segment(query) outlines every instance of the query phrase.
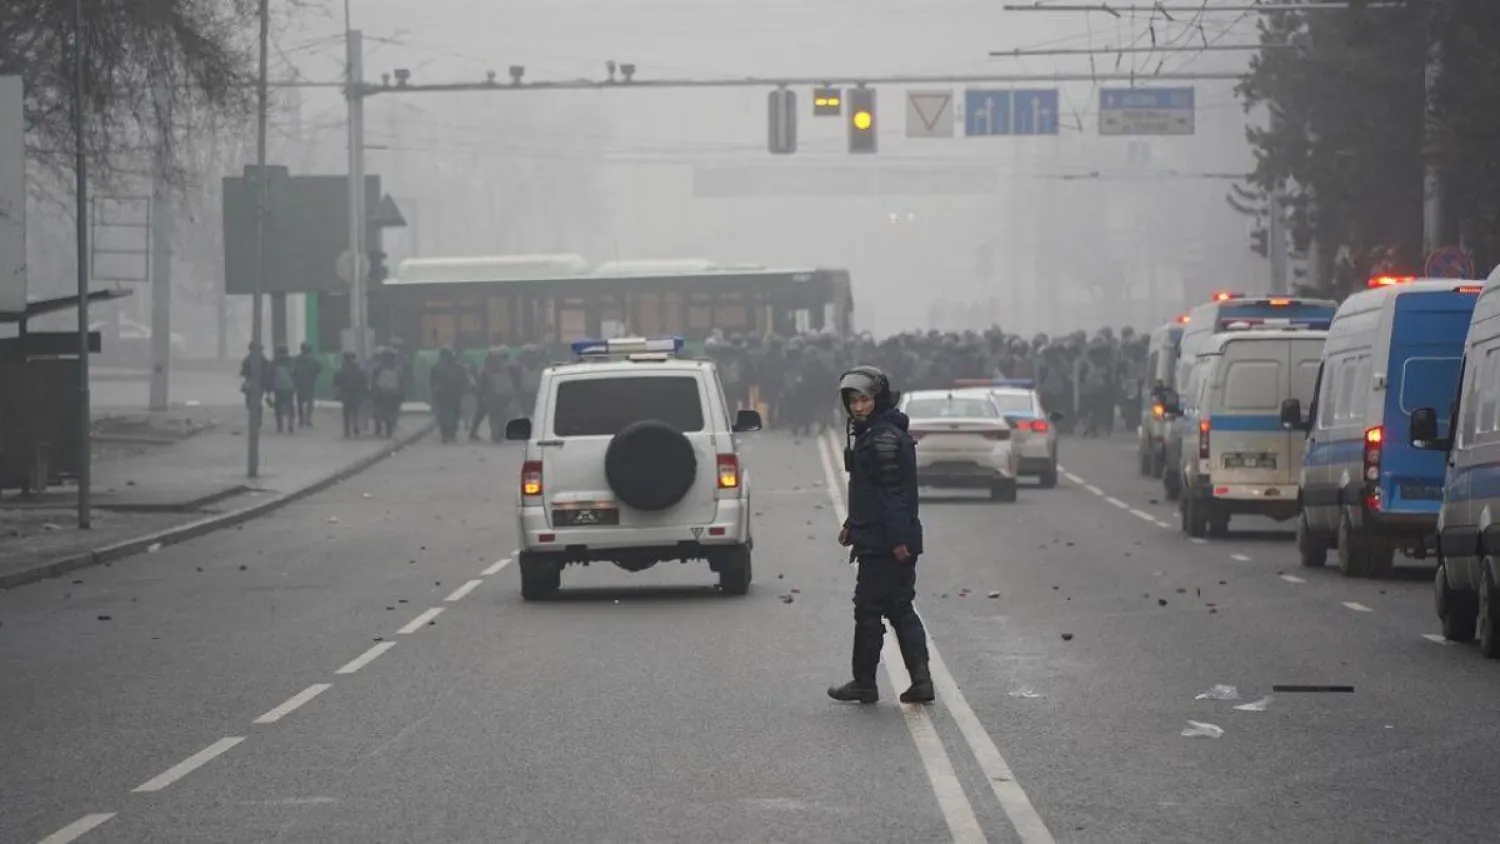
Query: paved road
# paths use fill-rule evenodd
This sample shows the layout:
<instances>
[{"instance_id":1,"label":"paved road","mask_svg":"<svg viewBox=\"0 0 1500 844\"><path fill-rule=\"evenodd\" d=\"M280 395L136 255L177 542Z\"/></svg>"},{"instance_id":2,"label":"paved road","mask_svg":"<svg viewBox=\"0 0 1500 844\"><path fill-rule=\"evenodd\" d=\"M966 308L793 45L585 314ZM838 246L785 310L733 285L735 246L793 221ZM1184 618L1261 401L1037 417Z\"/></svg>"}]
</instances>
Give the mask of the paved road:
<instances>
[{"instance_id":1,"label":"paved road","mask_svg":"<svg viewBox=\"0 0 1500 844\"><path fill-rule=\"evenodd\" d=\"M717 595L705 567L673 564L637 576L599 568L569 572L559 601L525 605L519 598L510 510L519 457L514 447L421 445L297 507L248 526L65 579L0 594L0 841L220 841L1138 841L1478 841L1495 838L1496 717L1500 672L1467 647L1436 644L1425 569L1389 582L1347 581L1332 571L1299 571L1285 535L1256 524L1222 542L1190 543L1134 467L1127 440L1064 443L1065 479L1057 490L1024 490L1017 505L935 497L923 505L932 554L923 560L920 603L937 646L940 706L900 708L887 681L881 706L851 709L827 702L821 690L847 674L850 574L832 540L842 502L827 486L833 469L817 442L766 433L747 446L757 514L756 587L744 600ZM1279 683L1353 684L1354 694L1273 695L1265 712L1234 711ZM1220 739L1181 737L1189 719L1223 727ZM1219 683L1238 686L1240 701L1194 700Z\"/></svg>"}]
</instances>

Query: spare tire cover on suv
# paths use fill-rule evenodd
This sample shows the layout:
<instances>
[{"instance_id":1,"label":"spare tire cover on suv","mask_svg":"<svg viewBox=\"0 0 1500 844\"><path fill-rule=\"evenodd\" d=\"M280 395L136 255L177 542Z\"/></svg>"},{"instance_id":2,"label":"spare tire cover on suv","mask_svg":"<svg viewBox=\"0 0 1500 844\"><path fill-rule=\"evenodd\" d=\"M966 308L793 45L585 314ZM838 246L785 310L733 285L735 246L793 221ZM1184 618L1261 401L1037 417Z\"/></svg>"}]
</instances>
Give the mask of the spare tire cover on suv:
<instances>
[{"instance_id":1,"label":"spare tire cover on suv","mask_svg":"<svg viewBox=\"0 0 1500 844\"><path fill-rule=\"evenodd\" d=\"M620 431L612 438L605 455L605 473L610 488L621 502L639 510L656 511L667 509L682 500L694 484L697 470L697 457L692 445L683 433L664 422L653 420L645 420L631 424Z\"/></svg>"}]
</instances>

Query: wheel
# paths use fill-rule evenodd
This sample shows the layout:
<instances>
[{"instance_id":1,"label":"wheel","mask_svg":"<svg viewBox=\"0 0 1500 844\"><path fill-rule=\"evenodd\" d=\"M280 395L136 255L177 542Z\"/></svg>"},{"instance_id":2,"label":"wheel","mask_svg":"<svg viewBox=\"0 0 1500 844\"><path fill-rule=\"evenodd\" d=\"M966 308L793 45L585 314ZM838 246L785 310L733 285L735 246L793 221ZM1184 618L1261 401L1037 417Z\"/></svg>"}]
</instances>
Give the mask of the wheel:
<instances>
[{"instance_id":1,"label":"wheel","mask_svg":"<svg viewBox=\"0 0 1500 844\"><path fill-rule=\"evenodd\" d=\"M1190 537L1201 538L1207 533L1208 525L1208 520L1204 512L1204 503L1198 500L1196 496L1188 494L1181 497L1180 509L1182 513L1183 528Z\"/></svg>"},{"instance_id":2,"label":"wheel","mask_svg":"<svg viewBox=\"0 0 1500 844\"><path fill-rule=\"evenodd\" d=\"M1364 536L1354 531L1347 512L1343 512L1340 516L1337 541L1337 555L1340 572L1347 577L1363 577L1367 574L1369 562L1369 549Z\"/></svg>"},{"instance_id":3,"label":"wheel","mask_svg":"<svg viewBox=\"0 0 1500 844\"><path fill-rule=\"evenodd\" d=\"M1208 511L1208 535L1213 538L1225 538L1228 534L1231 517L1227 512L1223 512L1219 506L1211 502L1205 502L1205 507Z\"/></svg>"},{"instance_id":4,"label":"wheel","mask_svg":"<svg viewBox=\"0 0 1500 844\"><path fill-rule=\"evenodd\" d=\"M1052 488L1056 487L1058 480L1058 474L1055 464L1052 467L1043 471L1038 477L1038 481L1041 488Z\"/></svg>"},{"instance_id":5,"label":"wheel","mask_svg":"<svg viewBox=\"0 0 1500 844\"><path fill-rule=\"evenodd\" d=\"M1329 544L1313 535L1307 522L1305 510L1299 514L1296 530L1296 540L1301 566L1311 568L1321 568L1326 564Z\"/></svg>"},{"instance_id":6,"label":"wheel","mask_svg":"<svg viewBox=\"0 0 1500 844\"><path fill-rule=\"evenodd\" d=\"M1393 543L1388 540L1378 537L1370 537L1367 544L1367 572L1369 577L1376 578L1386 578L1390 576L1394 567L1395 547Z\"/></svg>"},{"instance_id":7,"label":"wheel","mask_svg":"<svg viewBox=\"0 0 1500 844\"><path fill-rule=\"evenodd\" d=\"M604 463L605 475L609 486L620 501L638 510L657 511L668 509L683 499L697 480L697 456L692 445L683 433L663 422L652 420L644 420L627 426L614 435L607 448Z\"/></svg>"},{"instance_id":8,"label":"wheel","mask_svg":"<svg viewBox=\"0 0 1500 844\"><path fill-rule=\"evenodd\" d=\"M1008 503L1017 501L1017 482L1013 479L1008 479L995 482L991 485L990 492L991 500Z\"/></svg>"},{"instance_id":9,"label":"wheel","mask_svg":"<svg viewBox=\"0 0 1500 844\"><path fill-rule=\"evenodd\" d=\"M721 591L727 595L742 596L748 593L753 576L751 549L747 546L737 546L724 553L719 562L719 583Z\"/></svg>"},{"instance_id":10,"label":"wheel","mask_svg":"<svg viewBox=\"0 0 1500 844\"><path fill-rule=\"evenodd\" d=\"M1450 587L1447 580L1445 563L1440 560L1434 580L1434 594L1436 611L1441 623L1442 635L1447 640L1464 643L1473 641L1476 634L1477 610L1475 596L1469 593L1457 592Z\"/></svg>"},{"instance_id":11,"label":"wheel","mask_svg":"<svg viewBox=\"0 0 1500 844\"><path fill-rule=\"evenodd\" d=\"M1162 476L1165 496L1167 501L1178 501L1182 496L1182 479L1180 474L1175 471L1168 471L1164 470Z\"/></svg>"},{"instance_id":12,"label":"wheel","mask_svg":"<svg viewBox=\"0 0 1500 844\"><path fill-rule=\"evenodd\" d=\"M1481 561L1481 579L1478 600L1478 634L1480 651L1488 659L1500 658L1500 595L1496 595L1496 587L1492 573L1492 560L1486 556Z\"/></svg>"},{"instance_id":13,"label":"wheel","mask_svg":"<svg viewBox=\"0 0 1500 844\"><path fill-rule=\"evenodd\" d=\"M562 565L557 562L544 556L530 553L521 553L519 560L522 584L522 596L524 600L533 601L544 599L555 593L560 587Z\"/></svg>"}]
</instances>

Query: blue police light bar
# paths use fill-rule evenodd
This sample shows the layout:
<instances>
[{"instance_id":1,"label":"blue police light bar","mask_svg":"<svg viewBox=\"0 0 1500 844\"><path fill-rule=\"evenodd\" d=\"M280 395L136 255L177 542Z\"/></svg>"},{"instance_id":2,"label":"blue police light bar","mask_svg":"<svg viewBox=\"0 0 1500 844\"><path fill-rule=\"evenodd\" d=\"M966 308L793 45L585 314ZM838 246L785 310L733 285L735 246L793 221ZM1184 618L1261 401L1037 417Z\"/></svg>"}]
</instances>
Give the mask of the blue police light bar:
<instances>
[{"instance_id":1,"label":"blue police light bar","mask_svg":"<svg viewBox=\"0 0 1500 844\"><path fill-rule=\"evenodd\" d=\"M636 337L604 339L587 339L574 342L570 346L577 357L603 356L618 356L643 353L650 353L679 355L684 347L684 339L680 336L667 336L654 338Z\"/></svg>"}]
</instances>

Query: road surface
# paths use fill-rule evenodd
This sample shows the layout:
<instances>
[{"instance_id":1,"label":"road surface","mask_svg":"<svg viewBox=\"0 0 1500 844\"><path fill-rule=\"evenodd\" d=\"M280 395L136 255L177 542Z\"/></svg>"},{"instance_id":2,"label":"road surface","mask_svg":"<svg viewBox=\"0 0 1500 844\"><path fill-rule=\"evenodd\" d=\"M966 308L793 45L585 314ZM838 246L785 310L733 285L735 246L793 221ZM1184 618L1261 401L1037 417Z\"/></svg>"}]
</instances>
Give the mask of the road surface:
<instances>
[{"instance_id":1,"label":"road surface","mask_svg":"<svg viewBox=\"0 0 1500 844\"><path fill-rule=\"evenodd\" d=\"M607 568L569 569L559 599L531 605L520 600L511 509L520 460L515 446L421 444L351 481L258 522L102 568L0 594L0 841L201 842L562 841L1414 842L1495 840L1499 670L1468 647L1436 642L1427 567L1379 583L1298 568L1287 531L1248 519L1227 540L1188 541L1155 486L1136 475L1129 440L1064 440L1058 489L1023 488L1018 504L933 496L922 505L930 553L920 561L919 605L936 644L939 704L925 709L899 706L887 674L878 707L837 706L822 691L847 678L852 576L834 542L841 500L819 441L767 432L745 446L756 511L755 586L747 599L717 595L705 566L669 564L636 576ZM1353 685L1353 693L1273 694L1273 684ZM1221 727L1222 738L1182 737L1191 720ZM1196 699L1218 683L1237 687L1238 700ZM1271 695L1261 713L1233 709Z\"/></svg>"}]
</instances>

